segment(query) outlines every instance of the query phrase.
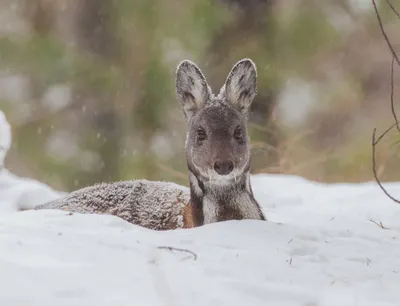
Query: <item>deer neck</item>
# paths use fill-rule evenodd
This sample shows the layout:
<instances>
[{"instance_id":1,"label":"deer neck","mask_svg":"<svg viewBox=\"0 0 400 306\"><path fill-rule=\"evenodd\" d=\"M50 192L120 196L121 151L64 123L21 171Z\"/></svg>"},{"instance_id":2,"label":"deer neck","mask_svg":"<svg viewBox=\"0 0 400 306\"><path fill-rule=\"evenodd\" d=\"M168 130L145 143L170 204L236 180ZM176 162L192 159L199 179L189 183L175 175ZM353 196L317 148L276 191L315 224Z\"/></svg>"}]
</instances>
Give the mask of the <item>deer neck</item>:
<instances>
[{"instance_id":1,"label":"deer neck","mask_svg":"<svg viewBox=\"0 0 400 306\"><path fill-rule=\"evenodd\" d=\"M190 171L189 173L192 215L194 226L199 226L205 224L229 220L253 219L262 220L266 220L259 205L253 195L250 182L250 172L245 172L233 182L229 184L220 184L210 181L203 181Z\"/></svg>"}]
</instances>

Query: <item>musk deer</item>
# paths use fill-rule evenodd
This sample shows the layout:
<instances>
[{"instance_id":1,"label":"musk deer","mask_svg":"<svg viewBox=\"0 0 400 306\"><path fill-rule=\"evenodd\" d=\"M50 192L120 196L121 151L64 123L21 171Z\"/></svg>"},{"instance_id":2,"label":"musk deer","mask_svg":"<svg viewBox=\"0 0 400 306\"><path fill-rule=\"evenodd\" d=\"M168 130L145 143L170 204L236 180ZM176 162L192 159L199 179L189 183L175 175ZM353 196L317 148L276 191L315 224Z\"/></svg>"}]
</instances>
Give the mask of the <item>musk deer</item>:
<instances>
[{"instance_id":1,"label":"musk deer","mask_svg":"<svg viewBox=\"0 0 400 306\"><path fill-rule=\"evenodd\" d=\"M190 185L190 195L184 187L171 183L140 180L99 184L73 192L64 198L37 207L34 209L62 209L70 212L112 214L132 223L151 229L162 230L196 227L205 224L227 220L253 219L265 220L263 213L253 194L250 182L250 145L247 129L247 122L250 106L256 94L257 80L256 67L250 59L244 59L234 65L218 95L213 94L201 70L191 61L185 60L179 64L176 74L176 92L182 106L185 119L189 128L186 139L186 155Z\"/></svg>"}]
</instances>

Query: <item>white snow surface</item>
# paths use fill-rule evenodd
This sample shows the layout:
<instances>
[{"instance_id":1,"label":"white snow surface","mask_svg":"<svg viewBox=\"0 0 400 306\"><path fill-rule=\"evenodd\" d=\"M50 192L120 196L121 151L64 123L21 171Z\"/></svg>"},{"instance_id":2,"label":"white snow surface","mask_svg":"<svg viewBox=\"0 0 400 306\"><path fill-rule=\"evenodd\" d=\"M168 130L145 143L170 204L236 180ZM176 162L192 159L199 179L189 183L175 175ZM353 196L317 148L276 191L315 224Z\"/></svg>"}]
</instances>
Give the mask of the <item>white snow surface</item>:
<instances>
[{"instance_id":1,"label":"white snow surface","mask_svg":"<svg viewBox=\"0 0 400 306\"><path fill-rule=\"evenodd\" d=\"M362 184L322 184L287 175L257 175L252 177L254 193L270 221L231 221L208 225L193 229L161 232L153 231L128 223L114 216L69 213L55 210L22 211L64 195L40 182L16 176L3 167L0 167L0 306L72 306L192 305L354 306L400 306L400 206L391 202L373 182ZM11 131L4 115L0 110L0 145L4 150L0 152L0 166L11 144ZM400 198L400 183L385 184L391 194ZM196 253L196 258L189 252L166 249L161 247L184 249Z\"/></svg>"},{"instance_id":2,"label":"white snow surface","mask_svg":"<svg viewBox=\"0 0 400 306\"><path fill-rule=\"evenodd\" d=\"M13 212L21 210L31 209L36 206L59 198L65 195L67 193L56 191L45 184L32 179L18 176L4 168L0 170L0 214L4 212Z\"/></svg>"},{"instance_id":3,"label":"white snow surface","mask_svg":"<svg viewBox=\"0 0 400 306\"><path fill-rule=\"evenodd\" d=\"M116 216L72 214L54 210L11 212L0 211L0 306L100 305L224 305L379 306L400 305L400 207L386 198L375 183L355 184L320 184L294 176L276 175L257 175L252 178L254 192L269 221L231 221L212 224L193 229L158 232L145 229L126 222ZM400 197L400 183L385 184L393 195ZM189 250L197 254L197 259L187 252L159 249L164 246Z\"/></svg>"},{"instance_id":4,"label":"white snow surface","mask_svg":"<svg viewBox=\"0 0 400 306\"><path fill-rule=\"evenodd\" d=\"M12 142L11 135L11 128L5 117L4 113L0 110L0 166L1 168L4 164L4 160L6 155L8 151L11 146L11 140Z\"/></svg>"}]
</instances>

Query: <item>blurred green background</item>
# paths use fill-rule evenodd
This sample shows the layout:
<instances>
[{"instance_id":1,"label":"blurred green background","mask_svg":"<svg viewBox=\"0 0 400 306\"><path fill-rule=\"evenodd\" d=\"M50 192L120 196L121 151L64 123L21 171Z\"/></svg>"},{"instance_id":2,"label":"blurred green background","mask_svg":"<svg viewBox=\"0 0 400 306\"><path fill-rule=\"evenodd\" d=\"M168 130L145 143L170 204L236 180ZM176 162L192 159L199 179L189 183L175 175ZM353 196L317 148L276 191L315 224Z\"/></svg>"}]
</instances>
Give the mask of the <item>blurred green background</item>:
<instances>
[{"instance_id":1,"label":"blurred green background","mask_svg":"<svg viewBox=\"0 0 400 306\"><path fill-rule=\"evenodd\" d=\"M258 67L259 83L258 95L253 105L250 123L253 156L252 173L289 173L324 182L348 181L353 182L372 180L371 157L371 136L373 128L383 129L392 123L390 108L390 70L391 56L383 39L370 0L109 0L0 0L0 107L6 114L13 128L13 145L6 160L6 167L17 174L32 177L59 189L72 190L97 182L141 178L173 181L187 185L187 178L184 146L186 127L178 101L175 96L175 69L181 60L190 59L200 65L214 92L218 92L233 64L244 57L251 57ZM397 157L396 138L395 133L382 142L378 149L379 172L383 180L397 179L400 168ZM395 47L400 43L398 33L400 22L383 0L378 2L385 28ZM394 5L400 9L400 1L391 1Z\"/></svg>"}]
</instances>

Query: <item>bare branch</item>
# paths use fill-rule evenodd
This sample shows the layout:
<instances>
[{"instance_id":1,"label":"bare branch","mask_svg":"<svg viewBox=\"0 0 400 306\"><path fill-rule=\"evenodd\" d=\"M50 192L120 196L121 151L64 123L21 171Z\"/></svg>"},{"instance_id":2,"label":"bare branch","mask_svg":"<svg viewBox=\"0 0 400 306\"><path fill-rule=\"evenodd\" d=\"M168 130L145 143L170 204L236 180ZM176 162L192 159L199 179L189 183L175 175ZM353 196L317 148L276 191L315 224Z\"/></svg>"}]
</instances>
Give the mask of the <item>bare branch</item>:
<instances>
[{"instance_id":1,"label":"bare branch","mask_svg":"<svg viewBox=\"0 0 400 306\"><path fill-rule=\"evenodd\" d=\"M390 0L386 0L387 3L395 14L396 14L396 15L400 20L400 15L394 6L391 2Z\"/></svg>"},{"instance_id":2,"label":"bare branch","mask_svg":"<svg viewBox=\"0 0 400 306\"><path fill-rule=\"evenodd\" d=\"M373 220L371 220L369 221L375 224L381 228L387 230L389 230L389 228L388 228L384 226L383 226L382 222L379 222L379 223Z\"/></svg>"},{"instance_id":3,"label":"bare branch","mask_svg":"<svg viewBox=\"0 0 400 306\"><path fill-rule=\"evenodd\" d=\"M392 54L392 55L396 61L396 62L400 67L400 61L395 50L390 41L384 29L383 25L379 12L377 8L376 2L377 1L373 0L372 1L377 18L382 34Z\"/></svg>"},{"instance_id":4,"label":"bare branch","mask_svg":"<svg viewBox=\"0 0 400 306\"><path fill-rule=\"evenodd\" d=\"M394 106L394 62L395 58L393 57L392 56L391 67L391 107L392 113L396 123L397 130L400 132L400 128L399 126L397 117Z\"/></svg>"},{"instance_id":5,"label":"bare branch","mask_svg":"<svg viewBox=\"0 0 400 306\"><path fill-rule=\"evenodd\" d=\"M400 62L396 52L391 43L384 29L380 15L375 0L372 0L377 19L383 36L392 54L391 69L391 94L390 96L391 110L395 123L384 131L376 140L376 128L374 129L372 137L372 155L373 173L376 181L381 189L385 194L389 198L396 203L400 204L400 200L398 200L389 194L389 193L383 186L381 182L378 177L376 166L376 147L383 137L392 130L395 125L397 129L400 132L399 122L395 111L394 104L394 64L395 60L400 67ZM396 9L393 5L390 0L385 0L391 9L396 15L400 20L400 15ZM382 222L379 226L383 227Z\"/></svg>"},{"instance_id":6,"label":"bare branch","mask_svg":"<svg viewBox=\"0 0 400 306\"><path fill-rule=\"evenodd\" d=\"M178 248L167 246L161 246L157 247L159 249L163 249L171 251L171 252L176 251L189 253L192 257L193 255L193 260L197 260L197 254L189 250L185 249Z\"/></svg>"},{"instance_id":7,"label":"bare branch","mask_svg":"<svg viewBox=\"0 0 400 306\"><path fill-rule=\"evenodd\" d=\"M373 173L376 181L381 189L390 199L399 204L400 204L400 201L395 198L389 194L389 193L383 186L380 180L379 180L376 168L376 146L383 137L395 126L397 126L398 122L397 122L388 129L376 140L375 139L376 132L376 128L374 129L372 137L372 155Z\"/></svg>"},{"instance_id":8,"label":"bare branch","mask_svg":"<svg viewBox=\"0 0 400 306\"><path fill-rule=\"evenodd\" d=\"M373 145L377 145L387 134L389 132L396 126L400 123L397 122L393 124L382 133L373 143ZM376 131L376 127L374 130L374 134Z\"/></svg>"}]
</instances>

